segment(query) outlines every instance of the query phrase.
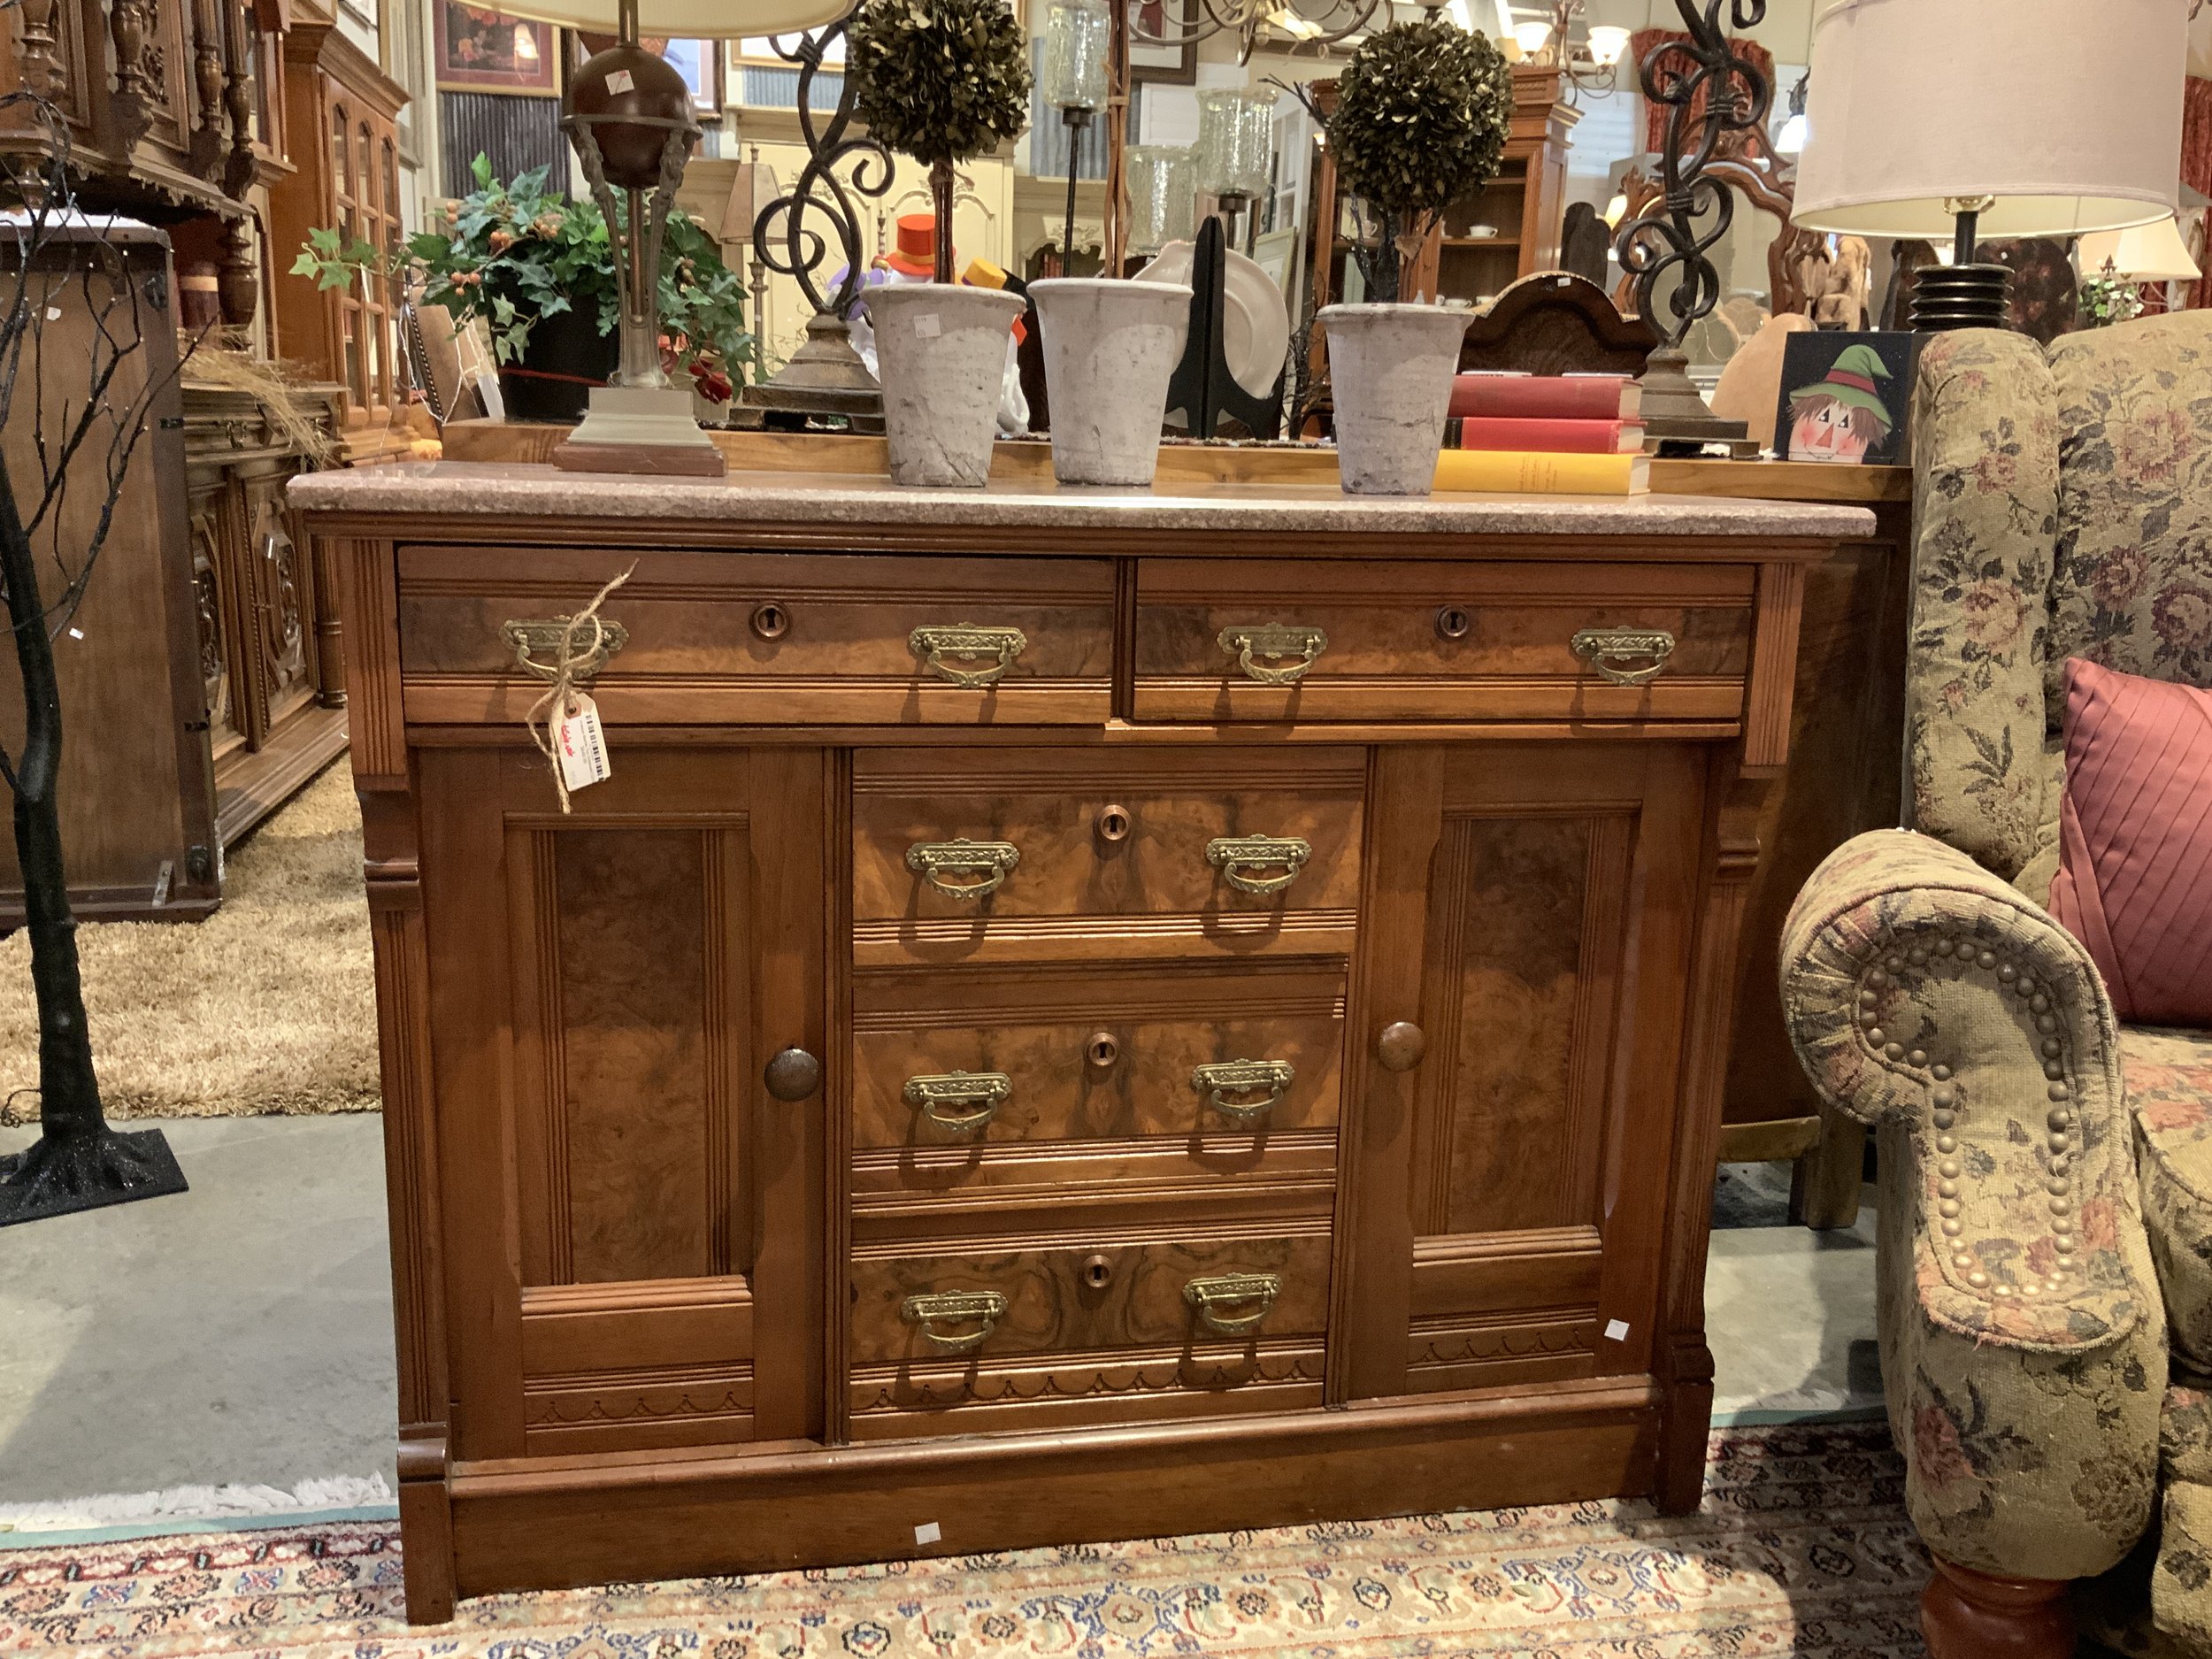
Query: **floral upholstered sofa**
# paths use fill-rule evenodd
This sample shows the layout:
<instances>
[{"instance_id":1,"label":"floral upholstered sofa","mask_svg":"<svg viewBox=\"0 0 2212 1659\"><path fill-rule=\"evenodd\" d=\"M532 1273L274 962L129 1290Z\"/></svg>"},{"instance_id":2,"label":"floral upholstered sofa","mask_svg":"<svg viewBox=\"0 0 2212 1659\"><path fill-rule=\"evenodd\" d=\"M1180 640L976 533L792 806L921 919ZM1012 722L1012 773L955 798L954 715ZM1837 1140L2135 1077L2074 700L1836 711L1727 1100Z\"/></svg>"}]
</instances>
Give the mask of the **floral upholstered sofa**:
<instances>
[{"instance_id":1,"label":"floral upholstered sofa","mask_svg":"<svg viewBox=\"0 0 2212 1659\"><path fill-rule=\"evenodd\" d=\"M2071 1653L2068 1581L2109 1575L2082 1599L2133 1621L2106 1634L2139 1652L2212 1654L2212 1033L2121 1028L2092 959L2042 909L2058 862L2060 672L2070 656L2156 679L2212 685L2212 314L2199 311L2070 336L2047 349L2020 334L1977 331L1939 337L1924 351L1916 407L1916 604L1909 663L1908 829L1860 835L1818 868L1795 902L1781 946L1784 1005L1796 1053L1828 1103L1879 1129L1879 1340L1890 1419L1909 1467L1909 1508L1939 1568L1922 1608L1933 1655Z\"/></svg>"}]
</instances>

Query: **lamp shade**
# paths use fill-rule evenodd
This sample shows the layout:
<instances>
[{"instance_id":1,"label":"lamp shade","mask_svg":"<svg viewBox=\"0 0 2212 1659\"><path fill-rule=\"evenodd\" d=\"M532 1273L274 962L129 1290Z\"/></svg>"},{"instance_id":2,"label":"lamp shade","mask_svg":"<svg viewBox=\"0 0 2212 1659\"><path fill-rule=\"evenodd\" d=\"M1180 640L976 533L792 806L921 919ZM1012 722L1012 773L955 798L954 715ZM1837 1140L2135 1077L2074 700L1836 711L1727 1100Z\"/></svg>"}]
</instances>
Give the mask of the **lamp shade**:
<instances>
[{"instance_id":1,"label":"lamp shade","mask_svg":"<svg viewBox=\"0 0 2212 1659\"><path fill-rule=\"evenodd\" d=\"M2078 255L2082 273L2088 277L2101 273L2108 263L2117 276L2146 281L2195 280L2203 274L2188 250L2174 217L2169 217L2153 224L2123 231L2099 233L2082 238Z\"/></svg>"},{"instance_id":2,"label":"lamp shade","mask_svg":"<svg viewBox=\"0 0 2212 1659\"><path fill-rule=\"evenodd\" d=\"M2150 223L2174 211L2181 139L2187 7L2177 0L1827 0L1814 24L1807 138L1796 180L1794 222L1806 228L1874 237L1950 240L1961 201L1993 197L1978 227L1984 237L2060 236Z\"/></svg>"},{"instance_id":3,"label":"lamp shade","mask_svg":"<svg viewBox=\"0 0 2212 1659\"><path fill-rule=\"evenodd\" d=\"M757 37L796 33L831 22L849 10L850 0L640 0L640 29L651 36L672 39ZM618 28L618 0L500 0L495 9L502 14L601 34L614 35Z\"/></svg>"}]
</instances>

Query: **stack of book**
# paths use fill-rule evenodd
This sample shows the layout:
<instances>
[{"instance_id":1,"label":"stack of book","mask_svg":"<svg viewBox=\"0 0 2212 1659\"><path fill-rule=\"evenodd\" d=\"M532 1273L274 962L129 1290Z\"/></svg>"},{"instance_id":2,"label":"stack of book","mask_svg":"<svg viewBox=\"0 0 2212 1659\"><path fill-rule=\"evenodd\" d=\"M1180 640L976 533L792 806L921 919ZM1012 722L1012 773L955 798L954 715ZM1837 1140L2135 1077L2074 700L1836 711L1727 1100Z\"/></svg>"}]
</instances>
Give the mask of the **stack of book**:
<instances>
[{"instance_id":1,"label":"stack of book","mask_svg":"<svg viewBox=\"0 0 2212 1659\"><path fill-rule=\"evenodd\" d=\"M1627 496L1648 492L1649 464L1643 452L1645 430L1639 419L1642 387L1630 377L1613 375L1541 376L1506 373L1477 373L1456 375L1435 486L1443 490Z\"/></svg>"}]
</instances>

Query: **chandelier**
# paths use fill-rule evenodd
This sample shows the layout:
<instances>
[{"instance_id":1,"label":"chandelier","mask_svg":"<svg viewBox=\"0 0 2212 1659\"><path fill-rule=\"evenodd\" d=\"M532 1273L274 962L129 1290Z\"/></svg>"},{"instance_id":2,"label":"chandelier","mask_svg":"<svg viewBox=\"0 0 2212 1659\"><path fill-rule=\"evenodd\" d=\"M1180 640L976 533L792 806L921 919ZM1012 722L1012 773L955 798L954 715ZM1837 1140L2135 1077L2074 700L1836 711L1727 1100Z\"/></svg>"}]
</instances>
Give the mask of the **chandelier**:
<instances>
[{"instance_id":1,"label":"chandelier","mask_svg":"<svg viewBox=\"0 0 2212 1659\"><path fill-rule=\"evenodd\" d=\"M1185 0L1179 16L1171 4L1143 4L1132 8L1129 38L1138 44L1180 49L1224 34L1233 34L1239 42L1238 63L1244 65L1261 40L1270 37L1288 42L1293 50L1310 47L1321 51L1368 27L1380 11L1388 16L1382 0Z\"/></svg>"},{"instance_id":2,"label":"chandelier","mask_svg":"<svg viewBox=\"0 0 2212 1659\"><path fill-rule=\"evenodd\" d=\"M1594 96L1605 96L1616 89L1617 70L1626 53L1631 36L1627 28L1612 26L1588 27L1584 42L1571 42L1571 27L1586 14L1586 0L1551 0L1549 19L1538 19L1515 25L1512 32L1525 61L1536 66L1557 69L1569 86L1571 95L1586 90Z\"/></svg>"}]
</instances>

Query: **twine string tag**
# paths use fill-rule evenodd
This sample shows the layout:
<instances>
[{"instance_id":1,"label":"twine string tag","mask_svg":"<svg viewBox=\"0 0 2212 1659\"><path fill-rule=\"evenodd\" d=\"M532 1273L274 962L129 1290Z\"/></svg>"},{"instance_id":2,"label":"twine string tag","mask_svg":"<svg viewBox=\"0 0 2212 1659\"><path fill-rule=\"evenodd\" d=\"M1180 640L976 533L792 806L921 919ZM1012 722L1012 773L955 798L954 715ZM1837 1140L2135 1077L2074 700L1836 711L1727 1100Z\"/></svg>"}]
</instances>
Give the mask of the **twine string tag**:
<instances>
[{"instance_id":1,"label":"twine string tag","mask_svg":"<svg viewBox=\"0 0 2212 1659\"><path fill-rule=\"evenodd\" d=\"M607 633L597 614L603 601L634 573L634 563L603 586L586 607L564 621L555 661L545 670L551 683L524 718L534 742L547 760L564 815L572 812L572 789L601 780L611 774L593 700L577 690L577 680L596 664Z\"/></svg>"}]
</instances>

